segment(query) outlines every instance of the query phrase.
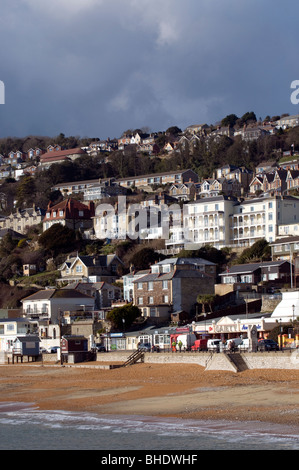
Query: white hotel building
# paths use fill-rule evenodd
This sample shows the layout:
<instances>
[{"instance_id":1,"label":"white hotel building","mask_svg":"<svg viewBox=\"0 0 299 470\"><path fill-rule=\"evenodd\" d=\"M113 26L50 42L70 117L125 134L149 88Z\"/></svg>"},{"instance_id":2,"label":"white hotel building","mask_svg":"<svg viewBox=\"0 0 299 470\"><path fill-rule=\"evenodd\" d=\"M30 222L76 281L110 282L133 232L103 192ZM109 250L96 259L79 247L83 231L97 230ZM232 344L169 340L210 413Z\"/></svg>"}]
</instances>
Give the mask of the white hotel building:
<instances>
[{"instance_id":1,"label":"white hotel building","mask_svg":"<svg viewBox=\"0 0 299 470\"><path fill-rule=\"evenodd\" d=\"M279 196L268 196L244 201L237 206L232 217L232 243L241 246L246 246L251 245L259 239L264 238L270 243L275 241L279 233L279 226L286 224L296 224L299 219L299 199L294 197L288 196L283 197Z\"/></svg>"},{"instance_id":2,"label":"white hotel building","mask_svg":"<svg viewBox=\"0 0 299 470\"><path fill-rule=\"evenodd\" d=\"M299 199L291 196L268 196L250 199L240 202L233 198L222 196L217 197L203 198L185 205L184 209L183 226L170 228L170 238L165 243L167 249L195 249L205 244L209 244L218 249L234 245L241 246L249 246L264 237L270 243L275 241L279 233L279 226L287 224L291 225L299 222Z\"/></svg>"}]
</instances>

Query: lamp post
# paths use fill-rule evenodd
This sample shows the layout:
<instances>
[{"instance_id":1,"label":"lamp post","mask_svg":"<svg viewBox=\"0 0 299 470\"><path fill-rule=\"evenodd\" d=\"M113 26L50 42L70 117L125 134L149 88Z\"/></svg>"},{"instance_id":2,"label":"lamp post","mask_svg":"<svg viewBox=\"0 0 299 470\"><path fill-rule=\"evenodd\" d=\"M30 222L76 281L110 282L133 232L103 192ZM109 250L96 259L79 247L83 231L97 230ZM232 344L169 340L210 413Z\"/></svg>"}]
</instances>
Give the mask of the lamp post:
<instances>
[{"instance_id":1,"label":"lamp post","mask_svg":"<svg viewBox=\"0 0 299 470\"><path fill-rule=\"evenodd\" d=\"M295 305L292 305L293 317L293 324L294 326L295 312Z\"/></svg>"},{"instance_id":2,"label":"lamp post","mask_svg":"<svg viewBox=\"0 0 299 470\"><path fill-rule=\"evenodd\" d=\"M123 345L125 343L125 339L124 341L125 336L125 318L122 318L123 328L123 342L124 342ZM127 347L123 348L126 349L126 348Z\"/></svg>"},{"instance_id":3,"label":"lamp post","mask_svg":"<svg viewBox=\"0 0 299 470\"><path fill-rule=\"evenodd\" d=\"M59 327L60 343L60 364L63 365L63 361L62 348L62 314L63 316L61 309L59 309Z\"/></svg>"},{"instance_id":4,"label":"lamp post","mask_svg":"<svg viewBox=\"0 0 299 470\"><path fill-rule=\"evenodd\" d=\"M282 335L283 331L282 320L280 317L279 321L280 327L280 348L282 351L283 343Z\"/></svg>"},{"instance_id":5,"label":"lamp post","mask_svg":"<svg viewBox=\"0 0 299 470\"><path fill-rule=\"evenodd\" d=\"M291 244L290 246L290 281L291 289L293 289L293 263L292 265L293 261L293 253L291 249Z\"/></svg>"}]
</instances>

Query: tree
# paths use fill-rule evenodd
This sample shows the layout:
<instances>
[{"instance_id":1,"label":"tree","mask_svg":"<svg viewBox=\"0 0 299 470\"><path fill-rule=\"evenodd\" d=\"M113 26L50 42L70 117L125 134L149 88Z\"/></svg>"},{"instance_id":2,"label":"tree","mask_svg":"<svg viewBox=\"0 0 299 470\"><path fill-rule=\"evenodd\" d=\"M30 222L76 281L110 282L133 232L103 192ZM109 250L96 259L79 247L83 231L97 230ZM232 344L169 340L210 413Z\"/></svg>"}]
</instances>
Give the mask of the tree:
<instances>
[{"instance_id":1,"label":"tree","mask_svg":"<svg viewBox=\"0 0 299 470\"><path fill-rule=\"evenodd\" d=\"M139 250L133 254L129 261L130 264L133 265L136 270L149 269L150 265L161 259L161 257L165 258L164 256L156 252L154 249L145 247L140 250Z\"/></svg>"},{"instance_id":2,"label":"tree","mask_svg":"<svg viewBox=\"0 0 299 470\"><path fill-rule=\"evenodd\" d=\"M75 249L77 244L76 235L75 231L58 223L51 226L51 227L41 234L38 240L39 243L44 249L52 254L53 257L60 253L66 253L71 251Z\"/></svg>"},{"instance_id":3,"label":"tree","mask_svg":"<svg viewBox=\"0 0 299 470\"><path fill-rule=\"evenodd\" d=\"M206 245L197 250L181 250L177 256L181 258L202 258L206 260L210 261L216 264L221 265L225 264L227 259L227 251L225 250L219 250L211 245Z\"/></svg>"},{"instance_id":4,"label":"tree","mask_svg":"<svg viewBox=\"0 0 299 470\"><path fill-rule=\"evenodd\" d=\"M229 114L231 115L228 115L224 118L222 119L221 124L222 126L227 127L234 127L239 117L234 114Z\"/></svg>"},{"instance_id":5,"label":"tree","mask_svg":"<svg viewBox=\"0 0 299 470\"><path fill-rule=\"evenodd\" d=\"M33 177L29 176L25 176L20 179L17 190L17 207L26 206L32 205L35 200L35 194L36 190L35 185L35 180Z\"/></svg>"},{"instance_id":6,"label":"tree","mask_svg":"<svg viewBox=\"0 0 299 470\"><path fill-rule=\"evenodd\" d=\"M197 302L202 305L202 313L206 313L205 309L206 303L209 307L209 311L212 311L212 306L216 298L216 295L210 294L199 294L197 297Z\"/></svg>"},{"instance_id":7,"label":"tree","mask_svg":"<svg viewBox=\"0 0 299 470\"><path fill-rule=\"evenodd\" d=\"M256 242L250 247L245 249L242 253L236 260L236 264L243 264L255 261L264 261L270 259L271 259L271 249L268 242L264 239L261 239Z\"/></svg>"},{"instance_id":8,"label":"tree","mask_svg":"<svg viewBox=\"0 0 299 470\"><path fill-rule=\"evenodd\" d=\"M141 312L139 308L131 304L131 303L121 307L114 307L111 311L107 313L107 318L112 324L113 328L120 329L125 329L129 328L136 319L141 316Z\"/></svg>"},{"instance_id":9,"label":"tree","mask_svg":"<svg viewBox=\"0 0 299 470\"><path fill-rule=\"evenodd\" d=\"M250 122L256 122L257 120L256 116L254 112L246 112L238 121L239 124L241 125L248 124Z\"/></svg>"},{"instance_id":10,"label":"tree","mask_svg":"<svg viewBox=\"0 0 299 470\"><path fill-rule=\"evenodd\" d=\"M169 128L166 131L166 135L169 135L176 136L182 132L181 129L176 126L173 126Z\"/></svg>"}]
</instances>

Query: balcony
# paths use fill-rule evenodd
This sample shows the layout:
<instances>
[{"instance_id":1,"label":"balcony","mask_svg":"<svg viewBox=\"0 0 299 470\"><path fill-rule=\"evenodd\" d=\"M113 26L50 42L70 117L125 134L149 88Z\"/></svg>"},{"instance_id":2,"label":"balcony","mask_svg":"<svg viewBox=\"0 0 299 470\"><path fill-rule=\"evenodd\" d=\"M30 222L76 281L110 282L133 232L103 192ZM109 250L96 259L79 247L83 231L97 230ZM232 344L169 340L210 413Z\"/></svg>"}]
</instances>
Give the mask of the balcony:
<instances>
[{"instance_id":1,"label":"balcony","mask_svg":"<svg viewBox=\"0 0 299 470\"><path fill-rule=\"evenodd\" d=\"M48 309L28 309L23 311L23 315L27 317L27 318L43 320L41 319L49 319L50 317L50 313Z\"/></svg>"}]
</instances>

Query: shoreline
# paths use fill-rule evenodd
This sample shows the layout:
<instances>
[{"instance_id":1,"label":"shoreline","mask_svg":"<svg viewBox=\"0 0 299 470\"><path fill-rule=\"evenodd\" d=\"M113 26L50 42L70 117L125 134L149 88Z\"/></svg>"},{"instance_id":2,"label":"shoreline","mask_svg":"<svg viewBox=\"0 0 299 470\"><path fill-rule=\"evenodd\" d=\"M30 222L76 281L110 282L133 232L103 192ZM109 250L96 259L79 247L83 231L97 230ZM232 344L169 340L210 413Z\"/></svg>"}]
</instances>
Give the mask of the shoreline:
<instances>
[{"instance_id":1,"label":"shoreline","mask_svg":"<svg viewBox=\"0 0 299 470\"><path fill-rule=\"evenodd\" d=\"M271 369L253 370L236 373L225 371L205 371L201 366L186 364L137 364L124 368L109 369L93 368L84 364L68 366L35 365L24 364L4 365L0 367L0 401L3 406L7 402L33 404L41 410L55 410L94 413L98 415L111 415L162 418L174 418L182 420L226 421L231 423L246 422L291 426L299 436L299 370L275 370Z\"/></svg>"}]
</instances>

